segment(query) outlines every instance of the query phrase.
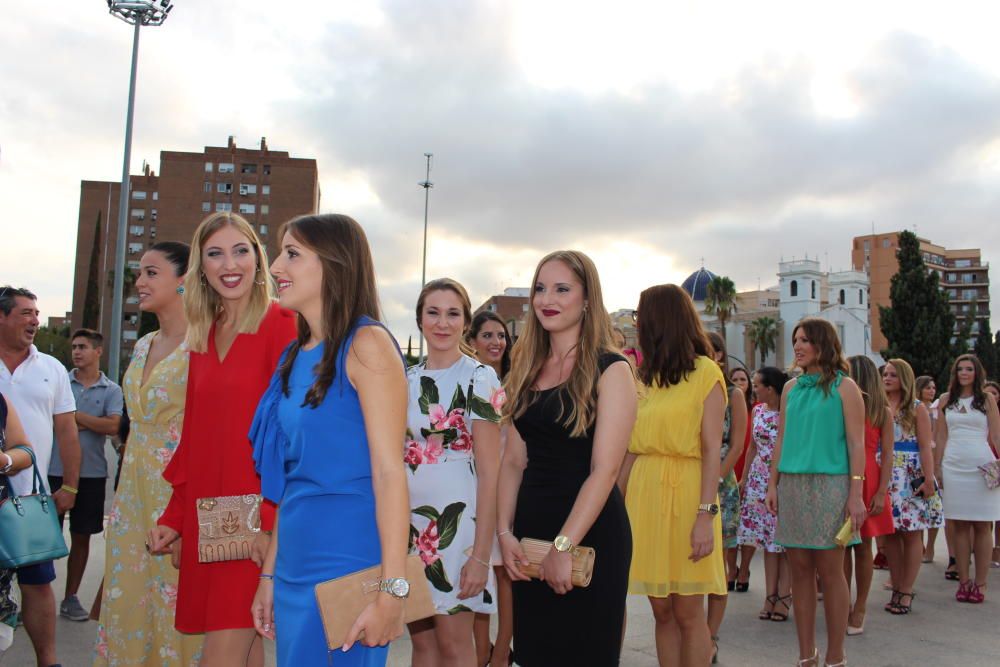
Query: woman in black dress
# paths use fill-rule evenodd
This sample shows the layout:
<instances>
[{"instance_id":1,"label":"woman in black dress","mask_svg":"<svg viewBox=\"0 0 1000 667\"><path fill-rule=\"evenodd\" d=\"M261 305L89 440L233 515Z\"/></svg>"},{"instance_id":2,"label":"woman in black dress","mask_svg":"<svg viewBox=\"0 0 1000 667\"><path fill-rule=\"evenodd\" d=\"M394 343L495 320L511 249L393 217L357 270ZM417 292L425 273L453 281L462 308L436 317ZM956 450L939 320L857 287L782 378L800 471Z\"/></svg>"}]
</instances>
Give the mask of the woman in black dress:
<instances>
[{"instance_id":1,"label":"woman in black dress","mask_svg":"<svg viewBox=\"0 0 1000 667\"><path fill-rule=\"evenodd\" d=\"M604 308L596 267L586 255L576 251L558 251L547 256L539 263L533 282L532 313L514 350L513 365L505 383L509 394L503 413L511 423L499 481L498 534L505 567L513 581L514 647L517 663L523 667L547 667L572 664L607 667L619 664L631 552L631 533L623 499L615 484L636 416L636 396L632 373L625 358L613 352L612 326ZM526 537L556 542L541 564L540 580L529 580L519 567L526 562L518 540ZM571 549L575 544L596 549L593 580L587 589L571 586Z\"/></svg>"}]
</instances>

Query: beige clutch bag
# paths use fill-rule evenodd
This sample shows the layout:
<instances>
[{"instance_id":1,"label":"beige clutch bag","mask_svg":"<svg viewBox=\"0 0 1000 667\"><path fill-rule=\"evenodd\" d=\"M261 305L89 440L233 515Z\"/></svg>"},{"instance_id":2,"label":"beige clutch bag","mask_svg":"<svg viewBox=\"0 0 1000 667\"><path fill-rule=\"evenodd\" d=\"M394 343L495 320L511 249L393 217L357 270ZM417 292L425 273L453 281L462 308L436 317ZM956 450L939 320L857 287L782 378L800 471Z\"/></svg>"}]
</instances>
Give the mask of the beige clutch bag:
<instances>
[{"instance_id":1,"label":"beige clutch bag","mask_svg":"<svg viewBox=\"0 0 1000 667\"><path fill-rule=\"evenodd\" d=\"M381 564L318 584L314 588L329 651L342 647L352 626L365 607L379 594L378 590L381 571ZM407 556L405 577L410 585L409 595L404 602L404 622L409 623L433 616L436 611L432 601L430 588L425 572L424 565L419 555Z\"/></svg>"},{"instance_id":2,"label":"beige clutch bag","mask_svg":"<svg viewBox=\"0 0 1000 667\"><path fill-rule=\"evenodd\" d=\"M251 494L200 498L196 502L197 515L199 527L198 548L199 563L207 563L246 559L250 559L252 542L260 532L260 507L262 500L261 495Z\"/></svg>"},{"instance_id":3,"label":"beige clutch bag","mask_svg":"<svg viewBox=\"0 0 1000 667\"><path fill-rule=\"evenodd\" d=\"M572 583L574 587L585 588L590 584L593 574L593 569L596 554L594 548L578 546L571 549L572 565ZM539 566L553 546L553 542L529 538L522 538L520 542L521 548L528 560L528 565L521 565L521 571L533 579L539 579Z\"/></svg>"}]
</instances>

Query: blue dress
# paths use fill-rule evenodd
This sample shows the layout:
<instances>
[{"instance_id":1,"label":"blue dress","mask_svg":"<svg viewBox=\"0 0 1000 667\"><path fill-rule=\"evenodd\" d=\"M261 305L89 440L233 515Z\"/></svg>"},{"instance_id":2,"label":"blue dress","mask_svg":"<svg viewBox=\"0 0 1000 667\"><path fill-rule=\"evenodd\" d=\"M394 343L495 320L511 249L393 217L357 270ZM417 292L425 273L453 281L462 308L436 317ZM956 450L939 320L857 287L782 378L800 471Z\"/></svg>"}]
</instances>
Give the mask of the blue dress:
<instances>
[{"instance_id":1,"label":"blue dress","mask_svg":"<svg viewBox=\"0 0 1000 667\"><path fill-rule=\"evenodd\" d=\"M335 377L319 407L303 407L305 394L315 381L314 367L321 361L324 345L298 352L290 376L288 396L282 395L277 372L258 408L251 434L255 457L262 480L262 495L279 504L278 545L274 585L274 609L278 665L297 667L385 667L389 647L369 648L357 642L346 654L337 649L329 653L314 593L315 584L379 564L381 557L367 437L359 397L346 375L346 355L358 327L379 324L368 318L360 320L339 350Z\"/></svg>"}]
</instances>

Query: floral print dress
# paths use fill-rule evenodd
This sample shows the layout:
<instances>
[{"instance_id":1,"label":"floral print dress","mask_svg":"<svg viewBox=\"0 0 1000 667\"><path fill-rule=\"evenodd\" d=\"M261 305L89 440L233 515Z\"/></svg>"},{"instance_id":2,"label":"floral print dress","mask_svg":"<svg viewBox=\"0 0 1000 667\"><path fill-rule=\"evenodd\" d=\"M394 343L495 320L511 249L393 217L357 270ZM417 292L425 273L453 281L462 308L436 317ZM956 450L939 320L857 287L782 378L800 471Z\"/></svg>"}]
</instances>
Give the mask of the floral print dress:
<instances>
[{"instance_id":1,"label":"floral print dress","mask_svg":"<svg viewBox=\"0 0 1000 667\"><path fill-rule=\"evenodd\" d=\"M193 667L199 663L203 636L178 633L174 627L178 575L169 555L150 555L145 548L147 534L163 511L171 495L171 486L161 477L179 442L184 412L189 356L186 344L182 344L157 364L143 385L142 377L155 331L138 341L122 384L131 423L118 489L112 504L106 531L106 555L104 587L94 666L142 665L161 667Z\"/></svg>"},{"instance_id":2,"label":"floral print dress","mask_svg":"<svg viewBox=\"0 0 1000 667\"><path fill-rule=\"evenodd\" d=\"M771 513L764 504L769 480L773 449L776 442L780 412L769 410L766 404L760 403L753 408L751 430L756 449L756 453L748 472L742 501L738 539L738 543L762 548L771 553L781 553L785 549L774 542L776 526L776 515Z\"/></svg>"},{"instance_id":3,"label":"floral print dress","mask_svg":"<svg viewBox=\"0 0 1000 667\"><path fill-rule=\"evenodd\" d=\"M473 455L472 420L483 420L499 423L504 394L494 370L465 355L447 369L428 370L421 364L408 369L409 398L404 461L407 467L411 507L410 552L420 554L424 564L437 614L452 614L468 611L491 614L496 612L494 570L489 568L487 587L479 596L462 600L458 598L460 572L468 559L475 541L477 481Z\"/></svg>"},{"instance_id":4,"label":"floral print dress","mask_svg":"<svg viewBox=\"0 0 1000 667\"><path fill-rule=\"evenodd\" d=\"M918 441L915 433L906 433L896 417L894 417L894 447L892 476L889 488L892 510L893 523L897 532L908 532L943 527L944 518L941 494L937 493L926 499L913 493L912 482L924 475L920 458Z\"/></svg>"}]
</instances>

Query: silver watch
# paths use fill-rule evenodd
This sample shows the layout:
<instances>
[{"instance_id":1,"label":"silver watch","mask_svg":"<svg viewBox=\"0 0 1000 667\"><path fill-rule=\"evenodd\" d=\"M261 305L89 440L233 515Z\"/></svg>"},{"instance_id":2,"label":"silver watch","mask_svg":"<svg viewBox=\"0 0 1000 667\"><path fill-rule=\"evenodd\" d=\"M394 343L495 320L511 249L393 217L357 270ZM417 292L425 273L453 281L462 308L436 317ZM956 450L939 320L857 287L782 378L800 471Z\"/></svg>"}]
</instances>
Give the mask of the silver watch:
<instances>
[{"instance_id":1,"label":"silver watch","mask_svg":"<svg viewBox=\"0 0 1000 667\"><path fill-rule=\"evenodd\" d=\"M410 583L404 578L398 577L396 578L384 579L379 581L379 591L385 592L398 599L404 599L408 597L410 592Z\"/></svg>"}]
</instances>

